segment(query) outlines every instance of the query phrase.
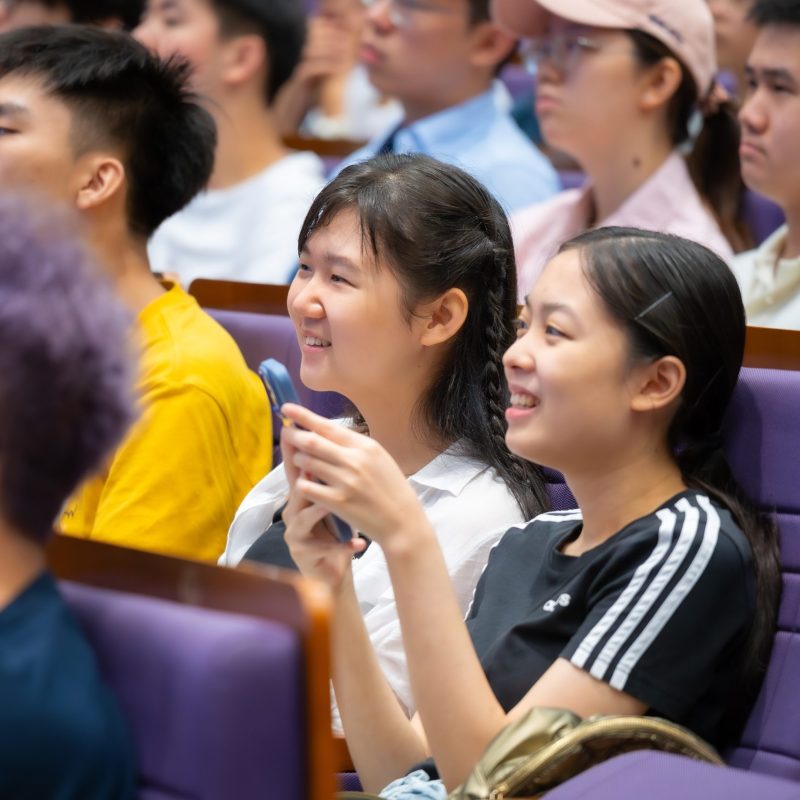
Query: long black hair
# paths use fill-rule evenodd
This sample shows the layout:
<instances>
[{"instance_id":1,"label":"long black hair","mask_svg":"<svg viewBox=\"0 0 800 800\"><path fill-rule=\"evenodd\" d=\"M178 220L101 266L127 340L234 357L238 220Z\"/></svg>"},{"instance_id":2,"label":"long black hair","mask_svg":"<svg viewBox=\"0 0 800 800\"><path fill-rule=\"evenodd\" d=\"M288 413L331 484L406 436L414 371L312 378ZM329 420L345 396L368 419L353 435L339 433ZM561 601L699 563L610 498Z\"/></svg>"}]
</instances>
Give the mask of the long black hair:
<instances>
[{"instance_id":1,"label":"long black hair","mask_svg":"<svg viewBox=\"0 0 800 800\"><path fill-rule=\"evenodd\" d=\"M727 729L734 737L740 730L758 691L769 658L776 621L781 583L777 530L773 521L760 514L735 480L723 449L720 431L723 417L737 382L744 352L745 316L738 285L728 266L708 248L676 236L635 229L610 227L589 231L565 243L560 250L578 250L589 282L611 314L627 331L633 359L656 359L670 354L682 360L687 374L678 409L667 433L685 484L712 497L727 507L747 538L752 551L756 583L756 611L744 656L741 677L742 691L730 710Z\"/></svg>"},{"instance_id":2,"label":"long black hair","mask_svg":"<svg viewBox=\"0 0 800 800\"><path fill-rule=\"evenodd\" d=\"M530 518L549 506L540 468L508 452L505 439L508 392L502 369L502 355L515 339L516 295L516 270L510 228L501 206L479 182L460 169L425 156L384 154L346 168L320 192L309 210L299 236L299 251L315 230L330 223L342 211L354 208L360 219L363 246L393 271L400 285L404 312L409 320L417 307L456 287L464 291L469 305L466 320L450 345L443 363L415 409L414 425L421 438L448 444L460 441L467 454L492 466L506 483L524 514ZM355 414L355 421L363 426L364 419Z\"/></svg>"}]
</instances>

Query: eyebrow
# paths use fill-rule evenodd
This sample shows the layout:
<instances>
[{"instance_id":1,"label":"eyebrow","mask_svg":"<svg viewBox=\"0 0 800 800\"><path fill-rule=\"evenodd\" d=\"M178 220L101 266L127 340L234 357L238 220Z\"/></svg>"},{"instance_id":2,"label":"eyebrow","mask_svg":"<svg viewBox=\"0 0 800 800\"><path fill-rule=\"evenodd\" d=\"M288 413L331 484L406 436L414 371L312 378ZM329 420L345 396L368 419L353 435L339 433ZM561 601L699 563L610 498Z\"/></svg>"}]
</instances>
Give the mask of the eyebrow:
<instances>
[{"instance_id":1,"label":"eyebrow","mask_svg":"<svg viewBox=\"0 0 800 800\"><path fill-rule=\"evenodd\" d=\"M9 101L10 102L0 102L0 117L30 117L30 112L26 107L17 103Z\"/></svg>"},{"instance_id":2,"label":"eyebrow","mask_svg":"<svg viewBox=\"0 0 800 800\"><path fill-rule=\"evenodd\" d=\"M745 67L745 74L749 77L759 77L771 80L780 80L795 84L796 82L794 75L785 68L773 67L765 67L761 68L747 65Z\"/></svg>"},{"instance_id":3,"label":"eyebrow","mask_svg":"<svg viewBox=\"0 0 800 800\"><path fill-rule=\"evenodd\" d=\"M345 256L329 251L320 254L321 259L331 266L342 268L342 267L357 271L360 269L358 265L350 259ZM307 246L304 246L300 252L301 254L311 255Z\"/></svg>"}]
</instances>

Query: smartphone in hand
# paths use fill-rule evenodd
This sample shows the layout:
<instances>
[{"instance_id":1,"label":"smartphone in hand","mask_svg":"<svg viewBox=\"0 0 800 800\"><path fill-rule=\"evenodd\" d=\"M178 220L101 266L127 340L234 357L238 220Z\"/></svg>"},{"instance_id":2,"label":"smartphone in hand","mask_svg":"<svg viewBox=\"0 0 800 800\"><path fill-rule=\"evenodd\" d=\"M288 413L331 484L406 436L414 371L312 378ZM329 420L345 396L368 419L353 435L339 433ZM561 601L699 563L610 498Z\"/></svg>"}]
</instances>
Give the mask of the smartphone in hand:
<instances>
[{"instance_id":1,"label":"smartphone in hand","mask_svg":"<svg viewBox=\"0 0 800 800\"><path fill-rule=\"evenodd\" d=\"M262 361L258 368L258 373L266 389L273 410L281 419L285 426L294 424L280 413L283 404L288 402L300 404L299 398L289 373L285 366L280 362L272 358ZM353 536L352 528L345 521L333 514L328 514L323 520L333 536L344 542L350 541Z\"/></svg>"}]
</instances>

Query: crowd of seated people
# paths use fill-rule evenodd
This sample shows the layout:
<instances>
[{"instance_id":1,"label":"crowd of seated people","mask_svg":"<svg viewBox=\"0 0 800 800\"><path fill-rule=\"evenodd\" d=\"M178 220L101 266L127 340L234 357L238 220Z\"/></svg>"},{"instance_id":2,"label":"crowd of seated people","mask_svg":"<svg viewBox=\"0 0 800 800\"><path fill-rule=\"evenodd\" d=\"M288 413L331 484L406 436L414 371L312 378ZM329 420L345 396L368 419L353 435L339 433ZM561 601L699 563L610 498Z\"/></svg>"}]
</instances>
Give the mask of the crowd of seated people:
<instances>
[{"instance_id":1,"label":"crowd of seated people","mask_svg":"<svg viewBox=\"0 0 800 800\"><path fill-rule=\"evenodd\" d=\"M64 337L64 346L96 348L101 361L84 369L106 370L119 416L62 482L33 527L8 508L17 484L0 485L0 541L24 568L0 596L0 637L21 608L61 607L40 546L53 524L63 534L235 567L242 562L276 564L326 584L334 602L331 633L334 724L346 739L364 788L396 798L446 798L502 727L536 705L566 707L582 715L651 713L682 724L720 748L736 736L758 691L772 639L780 587L775 525L755 511L727 468L718 433L742 363L746 323L800 329L800 0L754 0L735 35L723 0L610 0L600 6L584 0L371 0L359 8L331 1L308 24L297 0L149 0L133 33L102 30L105 14L62 13L0 34L0 175L5 195L36 191L39 205L65 207L75 220L71 237L57 221L48 237L35 215L26 229L14 204L0 204L0 228L20 226L21 245L53 268L11 292L57 294L86 341ZM288 312L301 354L300 378L312 390L339 392L352 404L341 419L329 420L293 404L283 407L282 464L272 469L272 418L266 392L230 336L183 288L196 276L288 284ZM342 160L326 180L318 154L290 151L281 135L316 103L324 108L356 65L397 112L384 130ZM531 64L536 74L536 112L545 142L576 161L587 182L560 193L556 169L514 124L498 70L517 56ZM113 727L104 796L130 796L131 765L121 721L72 622L56 613L91 696L85 701ZM779 204L787 221L758 247L741 253L741 183ZM563 473L579 508L550 513L543 467ZM73 436L105 408L97 397L64 391L64 409L77 408ZM343 23L338 13L350 15L346 49L318 72L309 66ZM24 430L0 390L0 479L7 474L6 430ZM23 258L0 242L0 279L11 281ZM31 437L32 457L62 456L44 435ZM718 65L736 75L739 97L720 89ZM121 400L129 361L137 418ZM68 292L63 287L68 267L90 255L98 270L79 264ZM345 542L333 535L331 513L354 532ZM40 362L20 369L36 387ZM61 243L75 257L58 268ZM96 330L79 315L97 311ZM554 591L569 601L550 608Z\"/></svg>"}]
</instances>

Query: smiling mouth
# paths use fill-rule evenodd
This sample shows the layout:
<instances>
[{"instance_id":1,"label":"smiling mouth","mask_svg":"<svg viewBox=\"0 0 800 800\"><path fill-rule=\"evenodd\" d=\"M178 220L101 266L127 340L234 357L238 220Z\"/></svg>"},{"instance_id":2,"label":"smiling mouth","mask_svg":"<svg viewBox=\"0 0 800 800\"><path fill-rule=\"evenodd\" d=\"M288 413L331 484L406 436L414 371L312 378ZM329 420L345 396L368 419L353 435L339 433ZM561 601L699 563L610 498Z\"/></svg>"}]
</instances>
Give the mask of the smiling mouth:
<instances>
[{"instance_id":1,"label":"smiling mouth","mask_svg":"<svg viewBox=\"0 0 800 800\"><path fill-rule=\"evenodd\" d=\"M520 408L524 409L537 407L539 403L537 398L528 394L512 393L510 397L510 406L513 408Z\"/></svg>"},{"instance_id":2,"label":"smiling mouth","mask_svg":"<svg viewBox=\"0 0 800 800\"><path fill-rule=\"evenodd\" d=\"M303 341L304 345L314 347L318 347L323 348L331 346L331 343L321 339L317 337L307 336L307 335L303 337Z\"/></svg>"}]
</instances>

